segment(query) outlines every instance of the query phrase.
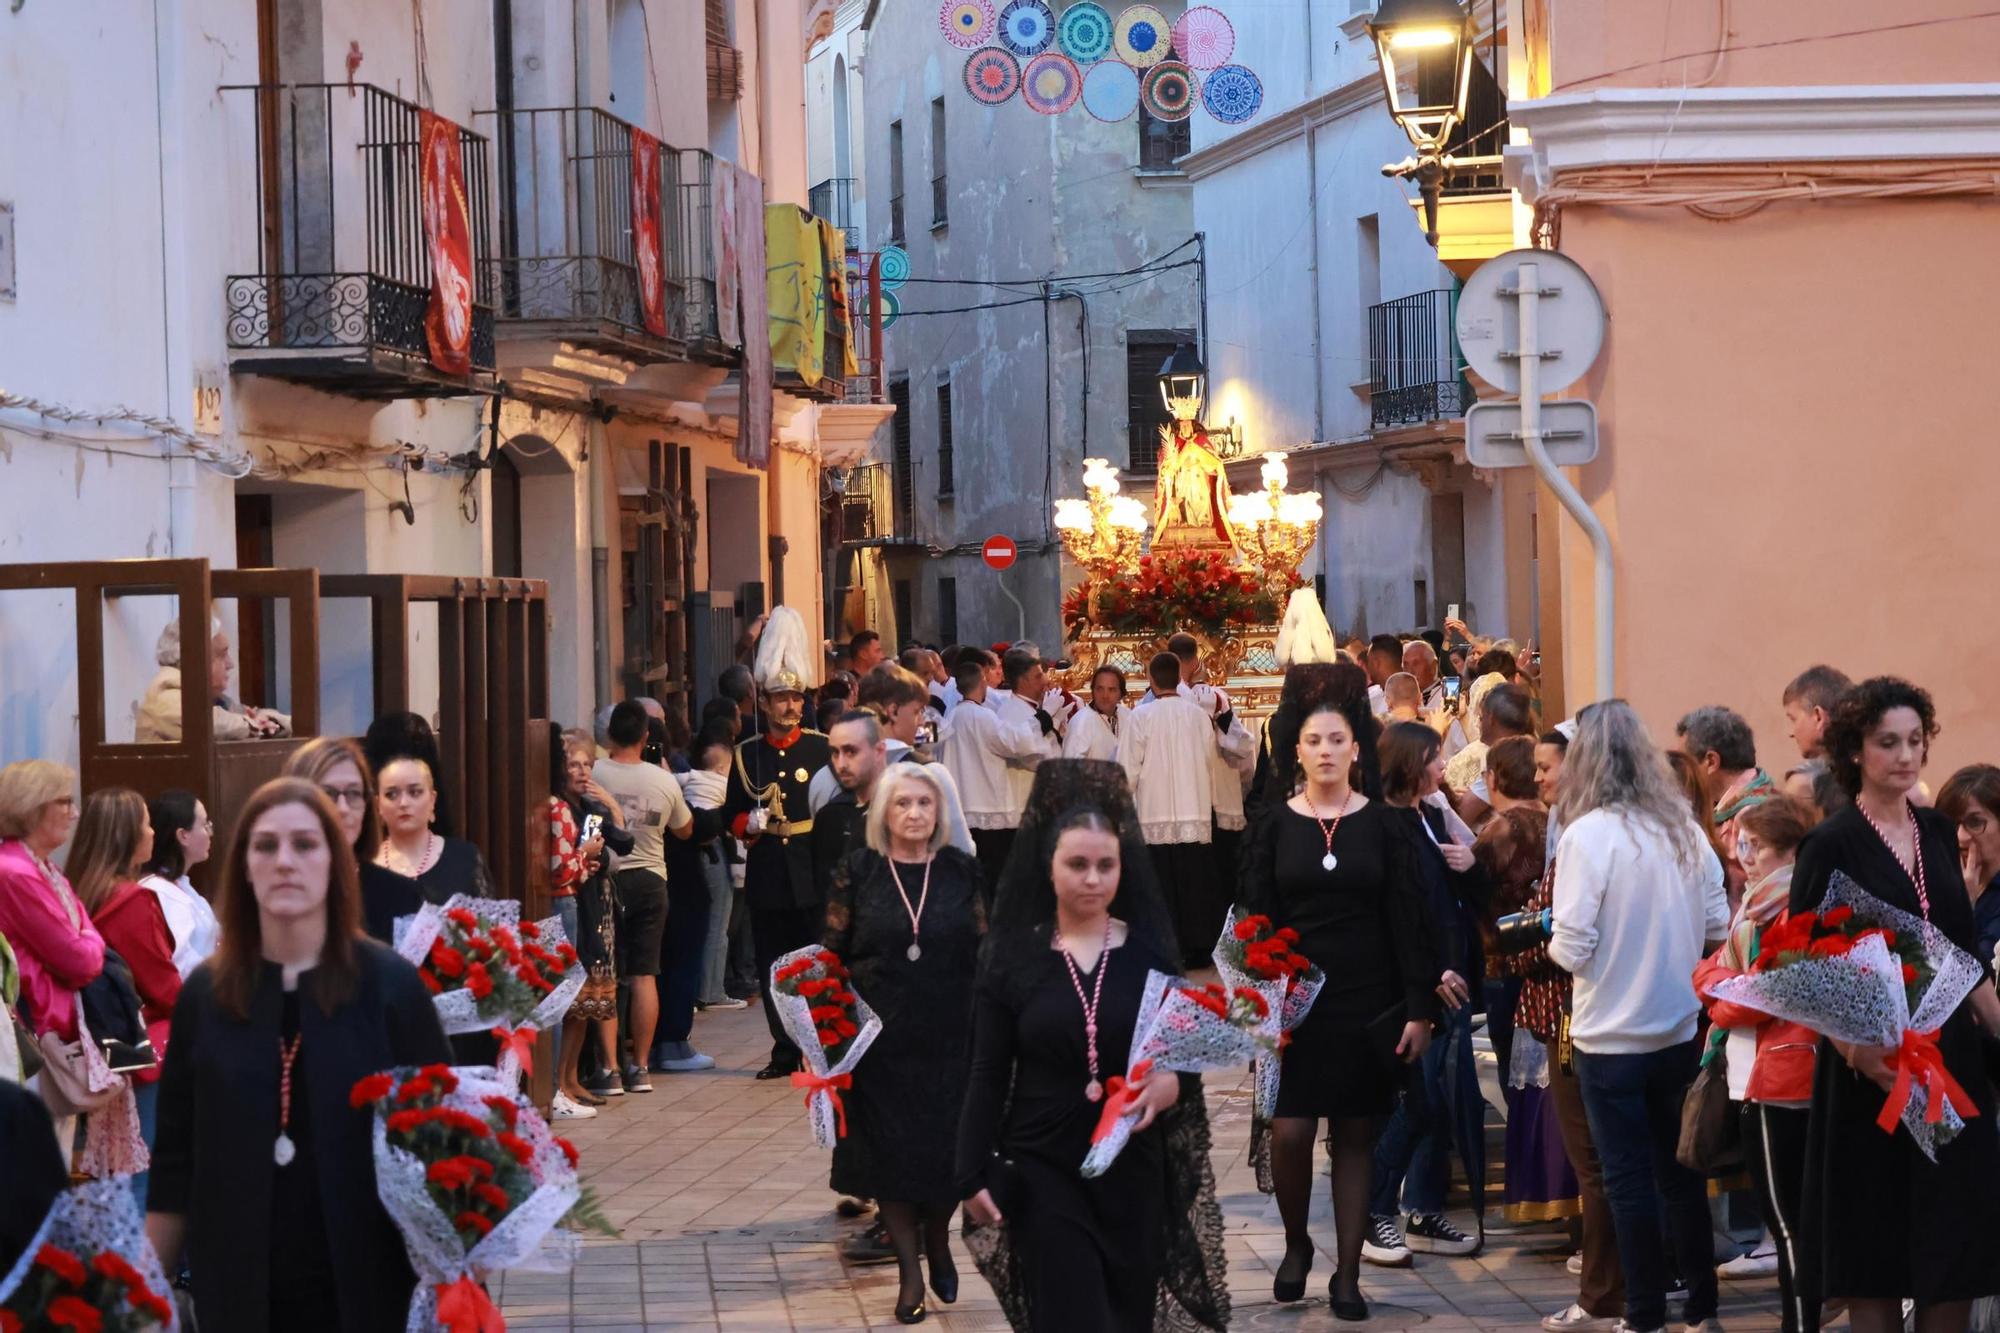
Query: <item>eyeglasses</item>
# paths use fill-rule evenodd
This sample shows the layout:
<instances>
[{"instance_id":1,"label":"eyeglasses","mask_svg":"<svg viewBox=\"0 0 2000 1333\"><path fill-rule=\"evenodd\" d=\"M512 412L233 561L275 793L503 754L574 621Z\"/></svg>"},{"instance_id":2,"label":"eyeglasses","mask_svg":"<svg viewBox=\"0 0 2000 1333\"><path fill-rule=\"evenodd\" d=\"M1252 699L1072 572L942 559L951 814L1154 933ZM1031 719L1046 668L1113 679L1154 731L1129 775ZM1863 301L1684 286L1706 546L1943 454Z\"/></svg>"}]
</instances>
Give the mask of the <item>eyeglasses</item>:
<instances>
[{"instance_id":1,"label":"eyeglasses","mask_svg":"<svg viewBox=\"0 0 2000 1333\"><path fill-rule=\"evenodd\" d=\"M1974 811L1966 814L1960 821L1961 827L1968 833L1976 837L1982 836L1992 829L1994 820L1983 812Z\"/></svg>"},{"instance_id":2,"label":"eyeglasses","mask_svg":"<svg viewBox=\"0 0 2000 1333\"><path fill-rule=\"evenodd\" d=\"M1753 860L1761 845L1747 835L1738 835L1735 844L1736 859L1740 864L1746 865Z\"/></svg>"},{"instance_id":3,"label":"eyeglasses","mask_svg":"<svg viewBox=\"0 0 2000 1333\"><path fill-rule=\"evenodd\" d=\"M349 787L343 788L323 787L322 791L335 805L351 805L357 807L364 807L366 799L366 790L361 787Z\"/></svg>"}]
</instances>

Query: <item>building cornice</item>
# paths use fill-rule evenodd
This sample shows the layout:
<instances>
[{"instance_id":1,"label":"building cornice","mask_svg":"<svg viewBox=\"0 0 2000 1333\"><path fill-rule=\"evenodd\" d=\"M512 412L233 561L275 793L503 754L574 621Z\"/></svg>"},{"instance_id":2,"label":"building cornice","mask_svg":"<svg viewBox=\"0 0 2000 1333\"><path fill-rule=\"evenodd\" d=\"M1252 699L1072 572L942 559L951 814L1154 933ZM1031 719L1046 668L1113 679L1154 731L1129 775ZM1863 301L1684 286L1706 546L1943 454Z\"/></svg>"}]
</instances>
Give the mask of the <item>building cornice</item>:
<instances>
[{"instance_id":1,"label":"building cornice","mask_svg":"<svg viewBox=\"0 0 2000 1333\"><path fill-rule=\"evenodd\" d=\"M1381 80L1374 72L1275 113L1222 140L1178 159L1176 165L1192 180L1197 181L1302 136L1310 129L1323 125L1381 101Z\"/></svg>"},{"instance_id":2,"label":"building cornice","mask_svg":"<svg viewBox=\"0 0 2000 1333\"><path fill-rule=\"evenodd\" d=\"M1532 157L1520 185L1530 199L1559 172L1621 166L1916 160L2000 157L2000 83L1800 87L1612 88L1515 101L1509 107L1510 119L1532 136ZM1508 156L1524 156L1518 145Z\"/></svg>"}]
</instances>

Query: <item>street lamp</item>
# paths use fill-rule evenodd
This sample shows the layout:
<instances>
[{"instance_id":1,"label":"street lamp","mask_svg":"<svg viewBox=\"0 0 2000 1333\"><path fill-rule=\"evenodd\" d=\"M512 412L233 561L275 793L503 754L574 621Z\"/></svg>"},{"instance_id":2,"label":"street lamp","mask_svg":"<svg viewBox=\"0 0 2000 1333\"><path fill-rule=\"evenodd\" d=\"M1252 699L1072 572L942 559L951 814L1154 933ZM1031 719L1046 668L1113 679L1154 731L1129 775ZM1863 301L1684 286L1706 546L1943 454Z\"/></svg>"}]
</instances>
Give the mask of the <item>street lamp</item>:
<instances>
[{"instance_id":1,"label":"street lamp","mask_svg":"<svg viewBox=\"0 0 2000 1333\"><path fill-rule=\"evenodd\" d=\"M1178 344L1157 375L1163 402L1174 420L1199 424L1206 390L1206 370L1195 348L1189 344ZM1226 427L1206 427L1201 431L1217 456L1224 459L1238 457L1242 451L1244 437L1233 417Z\"/></svg>"},{"instance_id":2,"label":"street lamp","mask_svg":"<svg viewBox=\"0 0 2000 1333\"><path fill-rule=\"evenodd\" d=\"M1385 176L1415 176L1423 203L1427 238L1434 247L1438 244L1437 213L1444 172L1443 147L1465 116L1470 89L1474 23L1455 0L1384 0L1366 27L1376 46L1390 113L1411 139L1417 156L1383 168Z\"/></svg>"}]
</instances>

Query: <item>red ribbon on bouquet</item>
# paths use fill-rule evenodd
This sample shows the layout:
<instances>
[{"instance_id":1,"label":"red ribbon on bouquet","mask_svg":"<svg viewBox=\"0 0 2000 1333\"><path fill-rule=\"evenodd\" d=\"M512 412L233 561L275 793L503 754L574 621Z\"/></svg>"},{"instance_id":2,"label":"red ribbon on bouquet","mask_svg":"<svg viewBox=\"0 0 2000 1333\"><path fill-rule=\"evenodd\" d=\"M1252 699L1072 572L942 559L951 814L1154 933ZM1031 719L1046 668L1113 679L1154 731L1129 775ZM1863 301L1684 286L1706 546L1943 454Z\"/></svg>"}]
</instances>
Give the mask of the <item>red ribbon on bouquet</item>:
<instances>
[{"instance_id":1,"label":"red ribbon on bouquet","mask_svg":"<svg viewBox=\"0 0 2000 1333\"><path fill-rule=\"evenodd\" d=\"M1119 1118L1129 1112L1138 1095L1133 1085L1143 1083L1151 1072L1151 1060L1143 1060L1133 1067L1127 1077L1113 1076L1106 1082L1104 1102L1099 1121L1092 1134L1092 1144L1099 1143L1110 1135Z\"/></svg>"},{"instance_id":2,"label":"red ribbon on bouquet","mask_svg":"<svg viewBox=\"0 0 2000 1333\"><path fill-rule=\"evenodd\" d=\"M532 1076L532 1049L539 1030L532 1024L525 1024L517 1028L509 1028L503 1025L492 1027L491 1034L499 1043L500 1048L496 1057L496 1061L510 1054L514 1056L524 1074Z\"/></svg>"},{"instance_id":3,"label":"red ribbon on bouquet","mask_svg":"<svg viewBox=\"0 0 2000 1333\"><path fill-rule=\"evenodd\" d=\"M806 1105L810 1107L812 1097L818 1093L824 1093L829 1097L837 1115L837 1136L844 1138L847 1132L844 1103L839 1094L841 1090L851 1089L852 1082L851 1075L845 1073L823 1077L806 1070L798 1070L791 1073L790 1077L793 1087L806 1089Z\"/></svg>"},{"instance_id":4,"label":"red ribbon on bouquet","mask_svg":"<svg viewBox=\"0 0 2000 1333\"><path fill-rule=\"evenodd\" d=\"M439 1324L450 1333L505 1333L506 1325L504 1319L486 1291L469 1274L452 1283L435 1287Z\"/></svg>"},{"instance_id":5,"label":"red ribbon on bouquet","mask_svg":"<svg viewBox=\"0 0 2000 1333\"><path fill-rule=\"evenodd\" d=\"M1909 1102L1915 1085L1921 1084L1928 1096L1924 1117L1927 1124L1940 1124L1947 1101L1964 1119L1978 1115L1976 1104L1948 1071L1937 1046L1937 1030L1920 1032L1913 1029L1904 1031L1899 1049L1889 1055L1888 1062L1895 1072L1895 1080L1877 1120L1878 1127L1885 1132L1893 1132Z\"/></svg>"}]
</instances>

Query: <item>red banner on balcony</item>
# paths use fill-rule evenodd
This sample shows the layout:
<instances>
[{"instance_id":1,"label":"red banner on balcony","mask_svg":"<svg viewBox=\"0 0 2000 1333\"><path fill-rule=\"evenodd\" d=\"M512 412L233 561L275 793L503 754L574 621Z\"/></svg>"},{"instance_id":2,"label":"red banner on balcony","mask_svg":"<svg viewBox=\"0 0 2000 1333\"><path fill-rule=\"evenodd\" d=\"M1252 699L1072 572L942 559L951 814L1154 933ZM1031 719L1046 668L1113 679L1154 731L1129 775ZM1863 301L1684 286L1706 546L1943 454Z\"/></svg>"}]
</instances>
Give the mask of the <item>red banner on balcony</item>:
<instances>
[{"instance_id":1,"label":"red banner on balcony","mask_svg":"<svg viewBox=\"0 0 2000 1333\"><path fill-rule=\"evenodd\" d=\"M644 327L653 335L664 338L668 335L661 238L660 140L634 126L632 133L631 201L633 246L638 277Z\"/></svg>"},{"instance_id":2,"label":"red banner on balcony","mask_svg":"<svg viewBox=\"0 0 2000 1333\"><path fill-rule=\"evenodd\" d=\"M437 370L454 375L470 374L473 315L473 287L470 248L470 218L462 164L459 125L426 110L420 112L420 181L423 222L432 274L431 294L425 320L430 359Z\"/></svg>"}]
</instances>

